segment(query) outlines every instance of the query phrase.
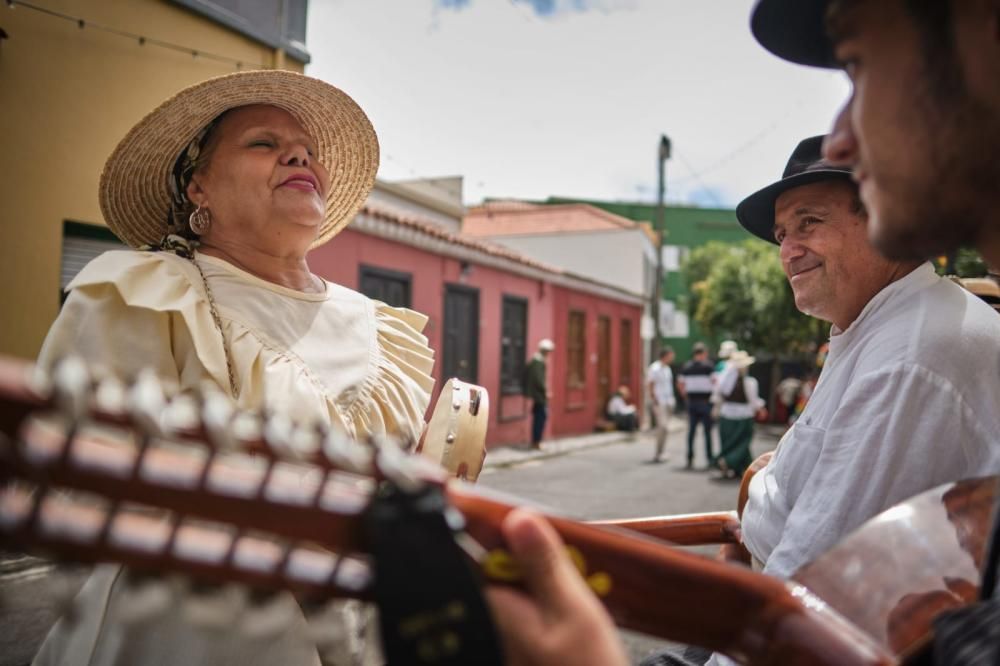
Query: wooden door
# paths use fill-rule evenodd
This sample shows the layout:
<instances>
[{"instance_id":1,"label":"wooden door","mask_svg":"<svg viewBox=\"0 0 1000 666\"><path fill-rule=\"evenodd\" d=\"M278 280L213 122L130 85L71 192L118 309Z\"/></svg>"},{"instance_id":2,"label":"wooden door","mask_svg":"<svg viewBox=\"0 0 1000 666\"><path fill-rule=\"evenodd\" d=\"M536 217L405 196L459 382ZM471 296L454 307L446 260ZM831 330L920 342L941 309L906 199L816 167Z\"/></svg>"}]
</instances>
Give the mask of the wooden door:
<instances>
[{"instance_id":1,"label":"wooden door","mask_svg":"<svg viewBox=\"0 0 1000 666\"><path fill-rule=\"evenodd\" d=\"M478 368L479 315L479 293L476 289L448 284L445 289L444 308L444 328L442 336L443 358L443 380L453 377L477 384Z\"/></svg>"}]
</instances>

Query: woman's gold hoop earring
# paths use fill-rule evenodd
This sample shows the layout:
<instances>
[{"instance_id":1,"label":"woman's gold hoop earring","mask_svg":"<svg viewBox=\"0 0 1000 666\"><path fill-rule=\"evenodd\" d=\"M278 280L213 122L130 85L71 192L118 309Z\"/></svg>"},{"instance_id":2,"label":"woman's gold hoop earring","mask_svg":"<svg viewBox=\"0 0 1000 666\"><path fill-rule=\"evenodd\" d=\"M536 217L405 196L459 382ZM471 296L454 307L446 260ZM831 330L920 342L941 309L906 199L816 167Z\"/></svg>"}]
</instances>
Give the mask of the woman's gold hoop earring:
<instances>
[{"instance_id":1,"label":"woman's gold hoop earring","mask_svg":"<svg viewBox=\"0 0 1000 666\"><path fill-rule=\"evenodd\" d=\"M193 233L200 236L205 234L209 229L211 225L211 215L208 209L198 206L196 210L192 212L189 218L189 225Z\"/></svg>"}]
</instances>

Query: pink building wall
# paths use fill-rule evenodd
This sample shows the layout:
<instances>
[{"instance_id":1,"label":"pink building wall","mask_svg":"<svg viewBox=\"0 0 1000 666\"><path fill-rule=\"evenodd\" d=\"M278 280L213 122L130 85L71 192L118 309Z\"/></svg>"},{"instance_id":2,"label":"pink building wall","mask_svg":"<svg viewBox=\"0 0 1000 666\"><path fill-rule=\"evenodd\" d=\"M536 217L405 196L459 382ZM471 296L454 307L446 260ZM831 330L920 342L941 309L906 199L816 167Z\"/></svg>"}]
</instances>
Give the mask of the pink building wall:
<instances>
[{"instance_id":1,"label":"pink building wall","mask_svg":"<svg viewBox=\"0 0 1000 666\"><path fill-rule=\"evenodd\" d=\"M619 322L622 317L632 318L634 368L633 377L640 380L639 307L562 287L540 280L477 264L464 265L460 261L394 241L347 229L331 242L310 253L310 265L318 275L353 289L359 289L360 267L364 265L411 274L411 307L429 317L424 332L436 354L434 373L436 383L432 406L443 383L441 343L445 286L450 283L479 290L478 382L490 392L491 409L487 440L489 446L528 442L531 407L522 395L501 395L500 383L502 299L506 294L527 300L527 355L533 353L542 338L552 338L558 347L549 364L549 380L553 393L547 437L591 432L597 419L597 364L588 362L587 389L569 394L565 391L567 318L570 308L587 311L587 342L588 358L597 353L597 315L606 314L612 319L611 362L613 383L620 376L618 346Z\"/></svg>"}]
</instances>

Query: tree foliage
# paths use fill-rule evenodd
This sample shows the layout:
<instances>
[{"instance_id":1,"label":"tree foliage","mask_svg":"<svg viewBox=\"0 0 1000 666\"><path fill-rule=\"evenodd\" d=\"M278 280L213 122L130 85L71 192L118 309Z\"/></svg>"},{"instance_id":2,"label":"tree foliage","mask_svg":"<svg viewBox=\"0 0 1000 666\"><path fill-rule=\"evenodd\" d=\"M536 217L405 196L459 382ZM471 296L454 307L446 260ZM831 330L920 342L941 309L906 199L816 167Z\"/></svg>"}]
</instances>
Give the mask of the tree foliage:
<instances>
[{"instance_id":1,"label":"tree foliage","mask_svg":"<svg viewBox=\"0 0 1000 666\"><path fill-rule=\"evenodd\" d=\"M777 251L773 246L753 239L737 244L709 243L692 251L683 268L692 292L691 314L706 333L718 339L731 337L743 348L755 352L768 352L774 356L808 352L827 334L828 325L798 312L794 304L793 294L783 271Z\"/></svg>"},{"instance_id":2,"label":"tree foliage","mask_svg":"<svg viewBox=\"0 0 1000 666\"><path fill-rule=\"evenodd\" d=\"M962 247L951 258L951 266L949 266L949 257L945 256L937 257L934 261L936 271L941 275L947 275L952 274L962 278L971 277L983 277L987 275L988 269L978 252L974 248Z\"/></svg>"}]
</instances>

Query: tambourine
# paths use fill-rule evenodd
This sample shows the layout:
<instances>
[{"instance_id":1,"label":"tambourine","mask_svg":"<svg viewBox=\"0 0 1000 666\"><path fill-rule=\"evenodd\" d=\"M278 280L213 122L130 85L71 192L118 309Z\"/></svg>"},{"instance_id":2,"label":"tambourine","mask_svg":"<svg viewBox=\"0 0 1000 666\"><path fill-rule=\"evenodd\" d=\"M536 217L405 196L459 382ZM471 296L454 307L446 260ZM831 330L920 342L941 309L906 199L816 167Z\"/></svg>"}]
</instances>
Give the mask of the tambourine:
<instances>
[{"instance_id":1,"label":"tambourine","mask_svg":"<svg viewBox=\"0 0 1000 666\"><path fill-rule=\"evenodd\" d=\"M489 397L485 388L452 378L444 386L417 450L422 455L438 463L456 477L473 483L481 472L486 453L485 439L489 416Z\"/></svg>"}]
</instances>

